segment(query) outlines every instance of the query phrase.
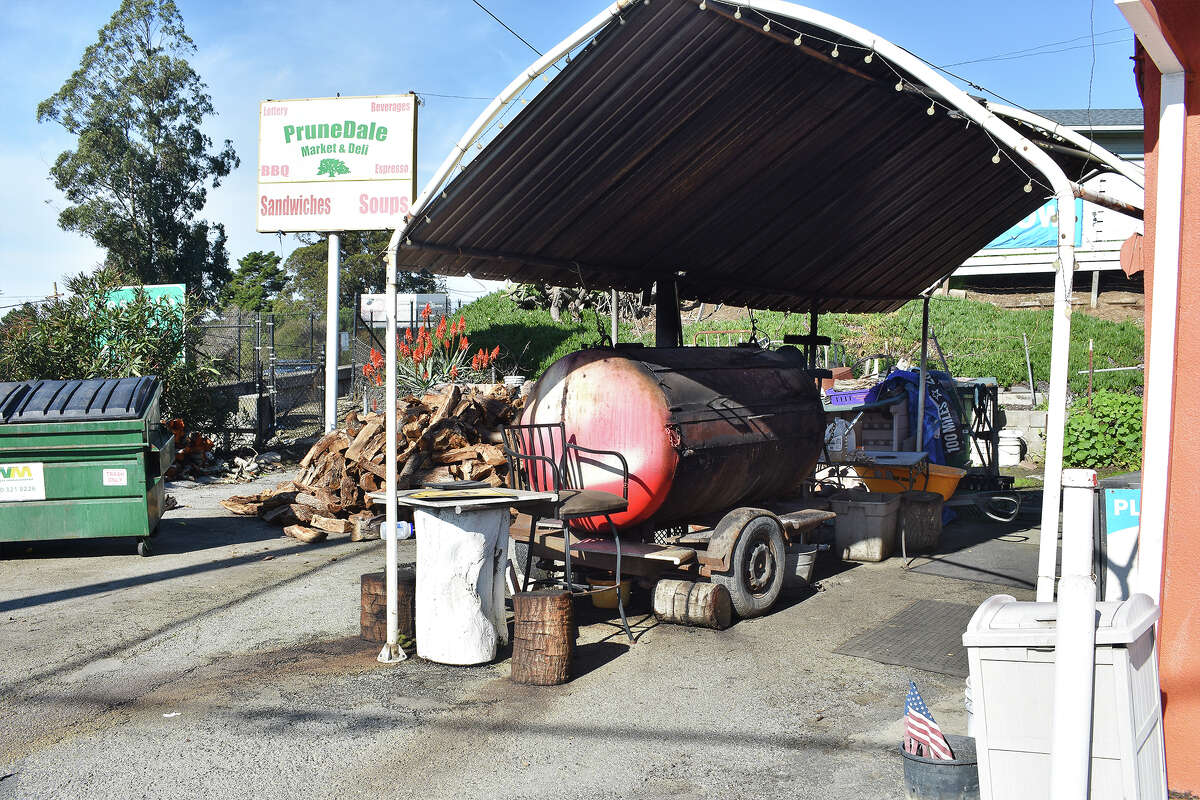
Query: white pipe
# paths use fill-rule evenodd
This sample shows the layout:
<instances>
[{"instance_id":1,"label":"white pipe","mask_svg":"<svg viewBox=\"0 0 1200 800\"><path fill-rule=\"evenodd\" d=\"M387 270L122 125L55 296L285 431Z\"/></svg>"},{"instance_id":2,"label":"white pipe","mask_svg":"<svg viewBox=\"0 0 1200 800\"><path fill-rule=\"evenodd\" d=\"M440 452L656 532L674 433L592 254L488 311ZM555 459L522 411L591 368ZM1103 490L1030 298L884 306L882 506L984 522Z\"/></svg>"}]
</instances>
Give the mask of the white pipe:
<instances>
[{"instance_id":1,"label":"white pipe","mask_svg":"<svg viewBox=\"0 0 1200 800\"><path fill-rule=\"evenodd\" d=\"M385 476L386 486L384 538L385 542L385 568L387 640L378 657L379 662L396 663L407 658L398 641L398 582L397 577L398 555L397 535L398 531L397 470L397 370L396 353L397 331L396 326L397 254L394 246L387 250L385 355Z\"/></svg>"},{"instance_id":2,"label":"white pipe","mask_svg":"<svg viewBox=\"0 0 1200 800\"><path fill-rule=\"evenodd\" d=\"M867 48L939 95L943 101L985 130L994 141L1005 146L1010 154L1026 162L1050 184L1058 201L1059 237L1053 332L1053 345L1042 516L1042 539L1039 563L1038 600L1053 592L1053 562L1057 545L1058 517L1070 326L1069 281L1074 273L1074 194L1071 182L1051 157L998 116L910 52L862 28L825 13L782 0L745 0L739 6L781 19L790 19L825 29L843 42ZM394 232L388 250L396 250L409 226L416 220L464 152L507 102L543 70L609 23L634 0L618 0L538 60L491 102L445 160L413 208L413 216ZM1042 568L1049 561L1048 573Z\"/></svg>"},{"instance_id":3,"label":"white pipe","mask_svg":"<svg viewBox=\"0 0 1200 800\"><path fill-rule=\"evenodd\" d=\"M1138 186L1144 188L1145 182L1144 170L1139 166L1112 153L1076 130L1029 111L988 101L986 106L998 115L1031 125L1063 138L1073 146L1092 155Z\"/></svg>"},{"instance_id":4,"label":"white pipe","mask_svg":"<svg viewBox=\"0 0 1200 800\"><path fill-rule=\"evenodd\" d=\"M335 430L337 425L338 368L340 351L339 344L339 299L340 237L339 233L329 233L327 237L328 255L327 282L327 310L325 358L324 429L326 433Z\"/></svg>"},{"instance_id":5,"label":"white pipe","mask_svg":"<svg viewBox=\"0 0 1200 800\"><path fill-rule=\"evenodd\" d=\"M1092 573L1094 495L1097 475L1093 470L1071 469L1063 472L1064 497L1063 554L1056 627L1053 723L1051 735L1051 776L1049 796L1059 800L1088 800L1091 761L1096 619L1096 588Z\"/></svg>"},{"instance_id":6,"label":"white pipe","mask_svg":"<svg viewBox=\"0 0 1200 800\"><path fill-rule=\"evenodd\" d=\"M1160 601L1171 456L1171 441L1174 420L1175 350L1178 303L1182 196L1185 72L1162 75L1158 154L1154 257L1150 288L1152 301L1149 344L1146 367L1146 412L1138 562L1131 591L1149 594L1156 603Z\"/></svg>"},{"instance_id":7,"label":"white pipe","mask_svg":"<svg viewBox=\"0 0 1200 800\"><path fill-rule=\"evenodd\" d=\"M1145 593L1160 602L1174 413L1176 327L1177 329L1185 130L1185 106L1186 72L1156 23L1140 0L1118 0L1116 4L1161 73L1153 266L1150 285L1152 305L1148 351L1146 358L1146 401L1140 524L1137 563L1131 582L1131 592Z\"/></svg>"},{"instance_id":8,"label":"white pipe","mask_svg":"<svg viewBox=\"0 0 1200 800\"><path fill-rule=\"evenodd\" d=\"M1059 525L1059 507L1066 412L1066 396L1069 373L1070 321L1071 312L1070 295L1073 272L1068 272L1060 267L1055 272L1051 344L1051 368L1047 410L1046 442L1036 598L1037 602L1052 602L1054 598L1055 575ZM1061 235L1064 217L1071 219L1071 230L1073 235L1075 212L1074 200L1064 203L1060 196L1058 207ZM1060 239L1060 263L1063 246Z\"/></svg>"}]
</instances>

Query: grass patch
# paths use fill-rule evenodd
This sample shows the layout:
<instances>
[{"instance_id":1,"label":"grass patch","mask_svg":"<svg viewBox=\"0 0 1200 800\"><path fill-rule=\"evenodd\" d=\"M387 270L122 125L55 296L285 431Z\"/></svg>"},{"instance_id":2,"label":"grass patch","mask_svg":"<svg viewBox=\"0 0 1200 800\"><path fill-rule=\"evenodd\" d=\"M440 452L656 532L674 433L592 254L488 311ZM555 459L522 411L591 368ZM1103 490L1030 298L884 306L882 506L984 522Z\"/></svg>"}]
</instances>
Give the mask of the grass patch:
<instances>
[{"instance_id":1,"label":"grass patch","mask_svg":"<svg viewBox=\"0 0 1200 800\"><path fill-rule=\"evenodd\" d=\"M1052 314L1050 309L1002 309L987 303L967 299L935 297L931 304L931 325L955 375L972 377L995 376L1003 386L1027 381L1022 332L1028 336L1035 381L1049 381ZM547 311L519 309L503 292L496 292L463 307L473 345L502 348L501 364L505 373L517 371L535 378L560 356L599 342L608 320L586 311L581 323L568 319L554 324ZM917 361L920 348L921 305L917 300L890 314L830 314L820 317L819 331L845 346L849 360L880 354ZM1070 383L1074 393L1086 392L1087 376L1075 374L1086 367L1088 338L1095 340L1095 367L1132 366L1142 361L1144 333L1136 323L1114 323L1079 313L1072 315ZM772 312L755 313L758 329L773 340L807 332L807 315ZM1128 392L1143 384L1142 372L1097 373L1094 388ZM750 328L749 318L685 326L685 342L691 342L697 330ZM620 332L624 341L632 339L632 329L623 323ZM935 367L939 364L931 344L930 356ZM651 332L643 337L647 346L653 342Z\"/></svg>"}]
</instances>

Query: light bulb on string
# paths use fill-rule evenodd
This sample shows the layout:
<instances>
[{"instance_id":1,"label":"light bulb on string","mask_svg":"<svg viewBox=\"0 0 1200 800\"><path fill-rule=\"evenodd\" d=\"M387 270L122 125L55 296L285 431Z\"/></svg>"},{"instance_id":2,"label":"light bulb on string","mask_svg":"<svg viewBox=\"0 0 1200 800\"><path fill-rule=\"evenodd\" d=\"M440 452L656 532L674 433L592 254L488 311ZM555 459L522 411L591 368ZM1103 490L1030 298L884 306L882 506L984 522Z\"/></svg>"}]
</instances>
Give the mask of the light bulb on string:
<instances>
[{"instance_id":1,"label":"light bulb on string","mask_svg":"<svg viewBox=\"0 0 1200 800\"><path fill-rule=\"evenodd\" d=\"M624 25L625 21L623 16L619 16L618 19L620 25Z\"/></svg>"},{"instance_id":2,"label":"light bulb on string","mask_svg":"<svg viewBox=\"0 0 1200 800\"><path fill-rule=\"evenodd\" d=\"M1001 153L999 148L990 160L995 164L999 164L1001 160Z\"/></svg>"},{"instance_id":3,"label":"light bulb on string","mask_svg":"<svg viewBox=\"0 0 1200 800\"><path fill-rule=\"evenodd\" d=\"M740 6L738 6L735 11L734 18L739 20L742 19L742 14L740 8Z\"/></svg>"},{"instance_id":4,"label":"light bulb on string","mask_svg":"<svg viewBox=\"0 0 1200 800\"><path fill-rule=\"evenodd\" d=\"M794 45L799 46L802 44L802 39L803 35L799 33L793 41Z\"/></svg>"},{"instance_id":5,"label":"light bulb on string","mask_svg":"<svg viewBox=\"0 0 1200 800\"><path fill-rule=\"evenodd\" d=\"M874 54L871 50L864 58L864 63L872 63Z\"/></svg>"},{"instance_id":6,"label":"light bulb on string","mask_svg":"<svg viewBox=\"0 0 1200 800\"><path fill-rule=\"evenodd\" d=\"M701 0L700 4L699 2L698 10L703 11L707 10L707 6L705 0Z\"/></svg>"},{"instance_id":7,"label":"light bulb on string","mask_svg":"<svg viewBox=\"0 0 1200 800\"><path fill-rule=\"evenodd\" d=\"M932 116L935 114L936 108L935 103L931 101L931 104L926 111L927 115Z\"/></svg>"},{"instance_id":8,"label":"light bulb on string","mask_svg":"<svg viewBox=\"0 0 1200 800\"><path fill-rule=\"evenodd\" d=\"M763 24L762 28L764 32L768 32L772 29L771 28L770 20L769 19Z\"/></svg>"},{"instance_id":9,"label":"light bulb on string","mask_svg":"<svg viewBox=\"0 0 1200 800\"><path fill-rule=\"evenodd\" d=\"M1025 193L1032 193L1032 183L1031 179L1026 182L1023 188Z\"/></svg>"},{"instance_id":10,"label":"light bulb on string","mask_svg":"<svg viewBox=\"0 0 1200 800\"><path fill-rule=\"evenodd\" d=\"M837 44L835 44L833 49L831 52L831 56L836 59L839 55L839 48Z\"/></svg>"},{"instance_id":11,"label":"light bulb on string","mask_svg":"<svg viewBox=\"0 0 1200 800\"><path fill-rule=\"evenodd\" d=\"M901 78L895 85L895 90L898 92L903 91L904 87L904 82Z\"/></svg>"}]
</instances>

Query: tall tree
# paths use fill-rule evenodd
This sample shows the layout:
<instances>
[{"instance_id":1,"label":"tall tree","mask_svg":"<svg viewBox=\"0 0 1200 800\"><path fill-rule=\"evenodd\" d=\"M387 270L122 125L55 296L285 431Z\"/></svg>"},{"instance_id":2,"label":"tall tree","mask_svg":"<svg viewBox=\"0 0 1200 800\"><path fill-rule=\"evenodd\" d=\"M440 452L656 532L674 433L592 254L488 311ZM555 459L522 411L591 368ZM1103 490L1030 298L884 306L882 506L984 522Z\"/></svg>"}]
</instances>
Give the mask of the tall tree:
<instances>
[{"instance_id":1,"label":"tall tree","mask_svg":"<svg viewBox=\"0 0 1200 800\"><path fill-rule=\"evenodd\" d=\"M386 250L391 234L388 230L368 232L347 232L340 235L341 265L339 288L340 304L345 308L353 303L355 295L383 291L386 278ZM296 292L308 303L324 308L326 297L328 254L327 237L307 239L308 243L292 252L285 263L285 268L294 276ZM398 271L397 280L398 290L402 292L424 293L441 291L443 287L435 277L427 272L412 272Z\"/></svg>"},{"instance_id":2,"label":"tall tree","mask_svg":"<svg viewBox=\"0 0 1200 800\"><path fill-rule=\"evenodd\" d=\"M287 274L280 266L280 256L274 253L253 250L237 262L239 266L222 292L222 298L225 302L247 311L267 311L287 283Z\"/></svg>"},{"instance_id":3,"label":"tall tree","mask_svg":"<svg viewBox=\"0 0 1200 800\"><path fill-rule=\"evenodd\" d=\"M107 251L107 265L135 275L145 283L182 282L199 295L211 301L229 276L224 227L195 217L204 207L208 185L215 188L240 162L229 139L219 151L200 129L205 118L215 113L204 83L185 59L197 51L172 0L125 0L83 55L79 67L55 94L40 103L37 109L38 122L55 121L77 137L76 149L61 152L49 173L70 204L59 215L60 227L86 235Z\"/></svg>"}]
</instances>

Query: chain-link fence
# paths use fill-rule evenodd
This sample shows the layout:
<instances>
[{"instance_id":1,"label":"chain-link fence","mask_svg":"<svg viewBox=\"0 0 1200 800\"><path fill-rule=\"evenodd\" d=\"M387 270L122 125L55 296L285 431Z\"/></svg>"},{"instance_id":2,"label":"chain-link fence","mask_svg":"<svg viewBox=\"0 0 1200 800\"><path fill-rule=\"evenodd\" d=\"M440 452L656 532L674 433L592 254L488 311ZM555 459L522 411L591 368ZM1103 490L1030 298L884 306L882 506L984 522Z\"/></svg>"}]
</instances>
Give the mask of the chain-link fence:
<instances>
[{"instance_id":1,"label":"chain-link fence","mask_svg":"<svg viewBox=\"0 0 1200 800\"><path fill-rule=\"evenodd\" d=\"M212 358L219 375L211 388L214 394L230 411L224 429L212 431L226 448L246 444L263 445L274 436L292 438L313 435L323 431L324 361L325 317L315 312L283 313L234 311L210 318L201 325L201 351Z\"/></svg>"}]
</instances>

